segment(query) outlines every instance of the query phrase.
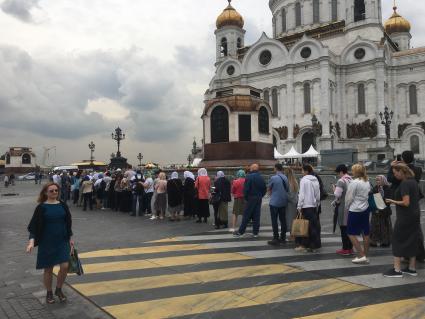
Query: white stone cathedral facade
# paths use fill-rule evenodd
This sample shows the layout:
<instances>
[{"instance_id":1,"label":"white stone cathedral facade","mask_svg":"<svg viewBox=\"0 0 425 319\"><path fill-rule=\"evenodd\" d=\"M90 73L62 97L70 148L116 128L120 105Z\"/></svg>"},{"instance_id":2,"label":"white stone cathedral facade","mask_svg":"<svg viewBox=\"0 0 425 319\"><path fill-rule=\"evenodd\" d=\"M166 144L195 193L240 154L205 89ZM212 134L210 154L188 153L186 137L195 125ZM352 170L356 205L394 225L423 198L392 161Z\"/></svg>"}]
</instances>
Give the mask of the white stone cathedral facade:
<instances>
[{"instance_id":1,"label":"white stone cathedral facade","mask_svg":"<svg viewBox=\"0 0 425 319\"><path fill-rule=\"evenodd\" d=\"M386 107L394 113L391 126L390 146L395 149L396 154L411 148L418 158L425 159L425 47L411 49L410 23L398 14L395 6L393 15L383 25L381 0L269 0L269 6L273 16L273 36L263 34L254 44L245 44L244 19L230 4L217 19L216 41L216 72L205 95L204 124L204 141L206 146L222 142L235 142L250 139L254 142L273 143L280 153L286 153L293 145L298 152L303 152L313 143L319 151L334 149L357 149L359 161L368 159L368 149L383 147L386 143L385 128L379 115ZM227 133L217 139L213 135L225 125L226 117L220 116L212 118L214 108L222 106L227 110ZM250 96L255 105L249 111L235 101L233 106L225 104L233 97ZM244 123L251 123L251 133L245 131L240 126ZM251 122L240 119L242 114L252 114ZM269 129L264 130L267 113ZM263 121L259 113L263 104Z\"/></svg>"}]
</instances>

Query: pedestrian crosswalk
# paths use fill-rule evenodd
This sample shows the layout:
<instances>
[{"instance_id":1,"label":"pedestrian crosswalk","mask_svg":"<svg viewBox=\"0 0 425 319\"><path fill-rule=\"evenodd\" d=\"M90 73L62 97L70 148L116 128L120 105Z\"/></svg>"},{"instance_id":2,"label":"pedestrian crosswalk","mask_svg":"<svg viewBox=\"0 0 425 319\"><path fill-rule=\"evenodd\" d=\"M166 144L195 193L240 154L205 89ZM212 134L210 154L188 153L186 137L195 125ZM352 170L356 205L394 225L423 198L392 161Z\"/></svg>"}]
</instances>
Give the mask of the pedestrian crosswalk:
<instances>
[{"instance_id":1,"label":"pedestrian crosswalk","mask_svg":"<svg viewBox=\"0 0 425 319\"><path fill-rule=\"evenodd\" d=\"M335 254L341 243L337 235L325 233L322 239L323 247L318 253L297 253L291 243L276 248L266 245L271 236L270 227L265 227L259 239L249 236L234 239L230 233L223 231L213 231L203 234L170 238L144 244L138 247L103 250L81 253L85 271L85 276L70 276L67 281L77 290L115 318L137 319L236 318L300 318L304 319L361 318L425 318L425 270L422 264L418 270L419 276L398 279L384 278L381 273L392 264L391 248L374 248L370 254L371 265L352 265L350 257L342 257Z\"/></svg>"}]
</instances>

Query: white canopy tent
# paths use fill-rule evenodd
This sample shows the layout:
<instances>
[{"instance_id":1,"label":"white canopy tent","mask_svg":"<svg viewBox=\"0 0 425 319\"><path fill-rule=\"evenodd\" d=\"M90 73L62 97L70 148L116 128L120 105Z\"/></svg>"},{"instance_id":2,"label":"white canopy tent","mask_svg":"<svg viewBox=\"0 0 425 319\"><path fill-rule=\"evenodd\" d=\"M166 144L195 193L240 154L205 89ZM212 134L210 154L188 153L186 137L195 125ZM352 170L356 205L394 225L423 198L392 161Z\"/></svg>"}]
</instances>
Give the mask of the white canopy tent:
<instances>
[{"instance_id":1,"label":"white canopy tent","mask_svg":"<svg viewBox=\"0 0 425 319\"><path fill-rule=\"evenodd\" d=\"M297 152L293 146L292 146L290 150L290 151L283 155L283 158L288 159L294 159L301 158L302 156L301 154Z\"/></svg>"},{"instance_id":2,"label":"white canopy tent","mask_svg":"<svg viewBox=\"0 0 425 319\"><path fill-rule=\"evenodd\" d=\"M317 152L313 146L314 145L311 145L308 151L302 154L302 157L305 158L316 158L320 155L319 152Z\"/></svg>"},{"instance_id":3,"label":"white canopy tent","mask_svg":"<svg viewBox=\"0 0 425 319\"><path fill-rule=\"evenodd\" d=\"M274 158L278 160L278 159L282 159L284 158L283 155L278 152L277 148L274 148Z\"/></svg>"}]
</instances>

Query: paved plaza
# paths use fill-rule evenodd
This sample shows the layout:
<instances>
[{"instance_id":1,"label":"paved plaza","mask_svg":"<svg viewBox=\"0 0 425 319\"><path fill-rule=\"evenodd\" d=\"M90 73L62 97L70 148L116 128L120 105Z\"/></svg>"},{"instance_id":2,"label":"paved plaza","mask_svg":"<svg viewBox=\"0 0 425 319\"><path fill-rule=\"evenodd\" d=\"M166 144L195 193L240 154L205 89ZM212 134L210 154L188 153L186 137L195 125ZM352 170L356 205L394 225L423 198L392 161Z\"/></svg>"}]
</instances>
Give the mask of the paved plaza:
<instances>
[{"instance_id":1,"label":"paved plaza","mask_svg":"<svg viewBox=\"0 0 425 319\"><path fill-rule=\"evenodd\" d=\"M29 183L22 183L8 189L0 188L0 245L2 260L0 264L0 318L141 318L145 319L178 318L221 318L310 318L425 318L425 264L418 264L418 276L399 279L384 278L381 273L392 265L391 248L373 248L370 254L371 264L367 266L353 265L349 257L336 256L335 251L340 245L339 234L332 234L330 202L325 202L322 217L322 249L317 253L296 253L291 243L275 249L267 245L271 232L267 202L264 202L260 238L256 239L249 234L237 240L227 231L212 229L212 225L196 224L192 221L171 222L151 221L144 217L131 217L123 213L108 211L83 212L80 208L71 207L73 213L75 240L81 254L85 272L84 276L70 276L65 291L69 298L68 303L45 306L41 272L35 270L35 254L26 255L24 251L27 241L26 227L35 205L35 199L40 186ZM19 196L7 197L4 193L19 193Z\"/></svg>"}]
</instances>

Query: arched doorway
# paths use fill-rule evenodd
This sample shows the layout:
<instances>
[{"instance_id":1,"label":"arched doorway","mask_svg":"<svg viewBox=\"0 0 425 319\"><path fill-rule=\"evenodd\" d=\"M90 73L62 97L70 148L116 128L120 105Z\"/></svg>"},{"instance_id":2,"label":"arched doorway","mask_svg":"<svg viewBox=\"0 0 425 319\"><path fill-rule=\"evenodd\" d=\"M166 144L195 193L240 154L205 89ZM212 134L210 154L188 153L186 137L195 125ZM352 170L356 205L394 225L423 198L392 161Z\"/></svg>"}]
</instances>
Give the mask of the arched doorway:
<instances>
[{"instance_id":1,"label":"arched doorway","mask_svg":"<svg viewBox=\"0 0 425 319\"><path fill-rule=\"evenodd\" d=\"M308 151L311 145L314 145L314 134L311 132L307 132L303 134L302 139L302 153L304 153Z\"/></svg>"},{"instance_id":2,"label":"arched doorway","mask_svg":"<svg viewBox=\"0 0 425 319\"><path fill-rule=\"evenodd\" d=\"M229 115L227 109L223 106L218 106L214 108L211 114L211 143L216 143L229 142Z\"/></svg>"}]
</instances>

